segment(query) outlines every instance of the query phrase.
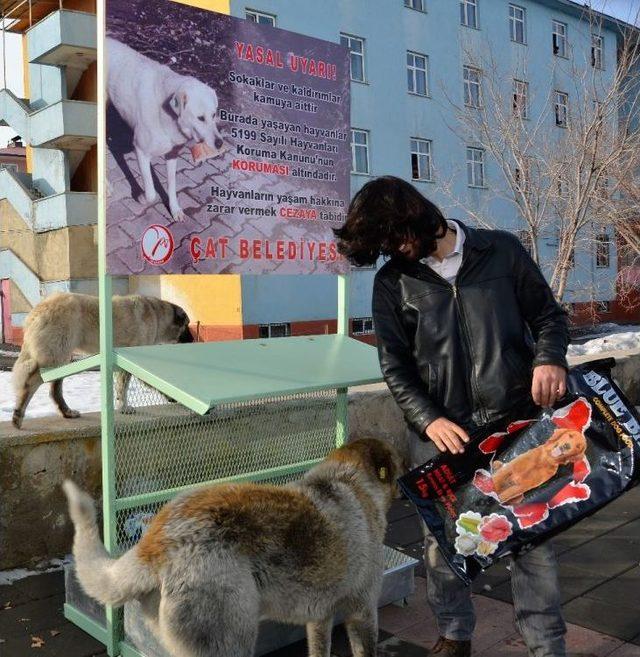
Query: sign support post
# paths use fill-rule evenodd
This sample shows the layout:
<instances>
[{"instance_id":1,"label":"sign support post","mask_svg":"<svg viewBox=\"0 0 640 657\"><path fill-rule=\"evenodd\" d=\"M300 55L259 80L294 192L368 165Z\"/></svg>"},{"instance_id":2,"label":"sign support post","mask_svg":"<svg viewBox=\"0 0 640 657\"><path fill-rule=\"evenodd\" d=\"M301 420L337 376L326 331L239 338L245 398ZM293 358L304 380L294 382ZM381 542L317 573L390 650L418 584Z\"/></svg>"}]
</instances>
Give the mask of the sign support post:
<instances>
[{"instance_id":1,"label":"sign support post","mask_svg":"<svg viewBox=\"0 0 640 657\"><path fill-rule=\"evenodd\" d=\"M106 269L107 264L106 211L106 89L105 32L106 21L105 10L105 0L97 0L97 147L98 195L98 215L97 219L98 239L98 272L100 336L101 442L104 540L105 546L111 556L115 556L117 549L117 537L115 507L115 457L113 379L114 364L113 335L112 280ZM106 649L111 657L120 654L120 643L122 636L122 608L117 609L111 606L106 606Z\"/></svg>"},{"instance_id":2,"label":"sign support post","mask_svg":"<svg viewBox=\"0 0 640 657\"><path fill-rule=\"evenodd\" d=\"M338 288L337 333L348 337L349 333L349 278L348 274L338 274ZM337 388L336 429L336 447L343 445L348 439L348 388Z\"/></svg>"}]
</instances>

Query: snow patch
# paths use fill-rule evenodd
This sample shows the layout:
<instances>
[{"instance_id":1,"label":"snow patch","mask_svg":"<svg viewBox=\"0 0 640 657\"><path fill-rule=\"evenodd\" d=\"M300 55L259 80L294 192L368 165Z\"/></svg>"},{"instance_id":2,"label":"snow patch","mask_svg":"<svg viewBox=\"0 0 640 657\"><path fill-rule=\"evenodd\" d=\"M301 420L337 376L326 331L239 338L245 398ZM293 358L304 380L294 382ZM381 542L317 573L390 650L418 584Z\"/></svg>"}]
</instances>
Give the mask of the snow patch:
<instances>
[{"instance_id":1,"label":"snow patch","mask_svg":"<svg viewBox=\"0 0 640 657\"><path fill-rule=\"evenodd\" d=\"M32 576L61 570L66 565L72 562L73 559L71 555L66 555L63 559L55 558L43 564L35 570L21 568L3 571L0 571L0 585L9 585L24 578Z\"/></svg>"},{"instance_id":2,"label":"snow patch","mask_svg":"<svg viewBox=\"0 0 640 657\"><path fill-rule=\"evenodd\" d=\"M65 398L70 408L77 410L81 413L100 411L100 372L83 372L64 379L63 388ZM57 408L49 396L49 384L43 384L36 392L29 405L25 417L25 419L57 415ZM14 391L11 378L12 373L8 371L0 371L0 421L10 421L15 403Z\"/></svg>"},{"instance_id":3,"label":"snow patch","mask_svg":"<svg viewBox=\"0 0 640 657\"><path fill-rule=\"evenodd\" d=\"M624 350L636 350L640 349L640 329L631 330L607 335L589 340L582 344L573 344L569 346L568 355L571 356L594 355L609 351Z\"/></svg>"}]
</instances>

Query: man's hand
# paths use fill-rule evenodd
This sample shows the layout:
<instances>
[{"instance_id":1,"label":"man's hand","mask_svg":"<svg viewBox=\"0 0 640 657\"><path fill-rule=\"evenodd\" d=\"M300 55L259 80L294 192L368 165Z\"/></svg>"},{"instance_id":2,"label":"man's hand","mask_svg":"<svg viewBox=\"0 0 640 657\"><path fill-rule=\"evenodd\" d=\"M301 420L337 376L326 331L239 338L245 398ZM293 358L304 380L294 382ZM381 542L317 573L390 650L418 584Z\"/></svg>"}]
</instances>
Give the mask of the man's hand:
<instances>
[{"instance_id":1,"label":"man's hand","mask_svg":"<svg viewBox=\"0 0 640 657\"><path fill-rule=\"evenodd\" d=\"M553 405L557 399L561 398L566 392L566 371L563 367L554 365L538 365L533 371L532 387L531 391L534 402L541 407L548 407Z\"/></svg>"},{"instance_id":2,"label":"man's hand","mask_svg":"<svg viewBox=\"0 0 640 657\"><path fill-rule=\"evenodd\" d=\"M425 430L425 434L437 447L442 452L446 452L447 450L453 454L464 453L464 443L469 443L469 436L462 428L444 417L440 417L429 424Z\"/></svg>"}]
</instances>

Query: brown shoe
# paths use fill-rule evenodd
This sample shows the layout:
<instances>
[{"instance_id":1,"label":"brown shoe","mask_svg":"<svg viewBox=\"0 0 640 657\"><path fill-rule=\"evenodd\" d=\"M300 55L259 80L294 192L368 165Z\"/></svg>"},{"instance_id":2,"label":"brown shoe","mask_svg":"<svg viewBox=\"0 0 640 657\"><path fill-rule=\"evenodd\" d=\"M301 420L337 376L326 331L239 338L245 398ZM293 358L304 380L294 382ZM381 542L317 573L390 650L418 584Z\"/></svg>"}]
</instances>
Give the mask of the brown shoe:
<instances>
[{"instance_id":1,"label":"brown shoe","mask_svg":"<svg viewBox=\"0 0 640 657\"><path fill-rule=\"evenodd\" d=\"M451 640L444 637L440 637L432 649L426 654L429 656L434 655L438 655L438 657L470 657L471 653L471 641L461 641Z\"/></svg>"}]
</instances>

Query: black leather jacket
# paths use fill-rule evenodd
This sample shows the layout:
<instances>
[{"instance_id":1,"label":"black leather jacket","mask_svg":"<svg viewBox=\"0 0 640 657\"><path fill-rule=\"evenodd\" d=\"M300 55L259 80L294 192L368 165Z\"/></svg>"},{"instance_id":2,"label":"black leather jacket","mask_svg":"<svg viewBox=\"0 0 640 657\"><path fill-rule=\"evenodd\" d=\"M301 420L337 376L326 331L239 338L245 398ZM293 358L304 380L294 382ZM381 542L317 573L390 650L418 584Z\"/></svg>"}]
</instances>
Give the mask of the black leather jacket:
<instances>
[{"instance_id":1,"label":"black leather jacket","mask_svg":"<svg viewBox=\"0 0 640 657\"><path fill-rule=\"evenodd\" d=\"M543 364L553 364L567 368L566 355L569 337L566 313L558 304L540 270L515 236L507 232L472 229L458 222L466 234L462 264L454 284L449 283L424 264L400 258L391 259L376 274L373 291L373 311L380 363L384 378L410 426L421 436L430 422L442 415L470 430L504 418L519 405L532 405L530 394L532 367Z\"/></svg>"}]
</instances>

